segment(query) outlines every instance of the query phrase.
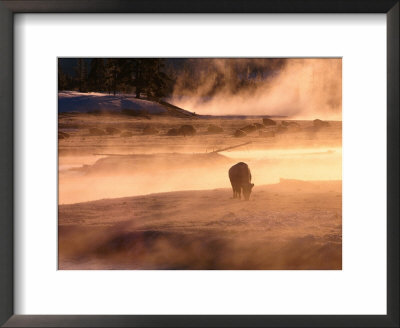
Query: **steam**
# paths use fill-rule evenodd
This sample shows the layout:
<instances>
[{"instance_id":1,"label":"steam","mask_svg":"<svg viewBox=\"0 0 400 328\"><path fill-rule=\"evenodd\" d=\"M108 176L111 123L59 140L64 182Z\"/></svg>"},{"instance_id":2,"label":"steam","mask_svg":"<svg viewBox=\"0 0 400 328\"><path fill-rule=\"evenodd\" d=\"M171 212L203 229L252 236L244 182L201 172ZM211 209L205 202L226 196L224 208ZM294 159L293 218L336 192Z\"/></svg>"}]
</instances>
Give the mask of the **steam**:
<instances>
[{"instance_id":1,"label":"steam","mask_svg":"<svg viewBox=\"0 0 400 328\"><path fill-rule=\"evenodd\" d=\"M195 66L196 73L185 71L177 77L173 95L170 100L173 104L199 114L222 115L259 115L286 116L296 119L311 119L318 118L330 120L341 120L342 102L342 62L339 58L299 59L192 59L191 64ZM237 72L247 74L248 83L244 85L237 82Z\"/></svg>"}]
</instances>

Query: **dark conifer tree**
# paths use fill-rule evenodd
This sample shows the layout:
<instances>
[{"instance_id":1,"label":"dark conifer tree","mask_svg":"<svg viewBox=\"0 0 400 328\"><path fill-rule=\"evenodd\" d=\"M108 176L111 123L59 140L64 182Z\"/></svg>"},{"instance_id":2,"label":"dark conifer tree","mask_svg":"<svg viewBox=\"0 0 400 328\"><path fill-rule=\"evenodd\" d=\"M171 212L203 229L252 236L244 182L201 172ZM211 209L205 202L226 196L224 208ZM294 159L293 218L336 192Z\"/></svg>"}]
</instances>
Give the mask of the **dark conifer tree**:
<instances>
[{"instance_id":1,"label":"dark conifer tree","mask_svg":"<svg viewBox=\"0 0 400 328\"><path fill-rule=\"evenodd\" d=\"M79 58L78 60L76 69L78 90L81 92L86 92L87 90L87 65L84 60L85 59Z\"/></svg>"},{"instance_id":2,"label":"dark conifer tree","mask_svg":"<svg viewBox=\"0 0 400 328\"><path fill-rule=\"evenodd\" d=\"M105 83L106 85L105 77L105 72L104 59L100 58L93 58L90 63L90 69L88 79L88 86L89 90L94 91L100 92L105 91Z\"/></svg>"},{"instance_id":3,"label":"dark conifer tree","mask_svg":"<svg viewBox=\"0 0 400 328\"><path fill-rule=\"evenodd\" d=\"M117 89L122 92L126 93L130 93L133 85L133 78L134 60L129 58L123 58L117 60L118 72L117 85Z\"/></svg>"},{"instance_id":4,"label":"dark conifer tree","mask_svg":"<svg viewBox=\"0 0 400 328\"><path fill-rule=\"evenodd\" d=\"M165 62L163 59L151 58L147 58L143 59L134 59L132 67L133 84L136 88L136 97L140 98L143 92L147 98L152 98L157 100L169 94L172 90L172 80L166 72L165 66Z\"/></svg>"},{"instance_id":5,"label":"dark conifer tree","mask_svg":"<svg viewBox=\"0 0 400 328\"><path fill-rule=\"evenodd\" d=\"M136 98L140 98L142 92L144 87L144 77L143 79L144 74L143 69L144 64L143 66L144 59L135 59L133 63L134 81L133 83L136 89L135 91L136 95Z\"/></svg>"},{"instance_id":6,"label":"dark conifer tree","mask_svg":"<svg viewBox=\"0 0 400 328\"><path fill-rule=\"evenodd\" d=\"M118 80L119 68L118 64L118 60L113 58L111 59L107 59L106 61L105 74L106 88L108 92L109 93L113 93L115 96L117 92Z\"/></svg>"},{"instance_id":7,"label":"dark conifer tree","mask_svg":"<svg viewBox=\"0 0 400 328\"><path fill-rule=\"evenodd\" d=\"M68 85L68 77L64 72L61 66L60 62L58 62L58 91L62 91L67 89Z\"/></svg>"}]
</instances>

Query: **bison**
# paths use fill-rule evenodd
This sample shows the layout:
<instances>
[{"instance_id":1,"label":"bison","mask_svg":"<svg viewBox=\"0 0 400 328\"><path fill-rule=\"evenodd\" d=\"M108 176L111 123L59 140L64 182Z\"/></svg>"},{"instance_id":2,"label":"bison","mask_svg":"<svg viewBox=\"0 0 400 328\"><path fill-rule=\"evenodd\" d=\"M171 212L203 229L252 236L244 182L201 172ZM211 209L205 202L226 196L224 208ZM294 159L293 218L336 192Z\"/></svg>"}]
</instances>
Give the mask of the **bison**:
<instances>
[{"instance_id":1,"label":"bison","mask_svg":"<svg viewBox=\"0 0 400 328\"><path fill-rule=\"evenodd\" d=\"M242 162L240 162L232 166L229 170L229 178L232 186L233 192L233 198L237 198L241 199L241 192L243 192L244 200L249 200L252 189L254 185L251 181L251 173L249 168L247 164Z\"/></svg>"}]
</instances>

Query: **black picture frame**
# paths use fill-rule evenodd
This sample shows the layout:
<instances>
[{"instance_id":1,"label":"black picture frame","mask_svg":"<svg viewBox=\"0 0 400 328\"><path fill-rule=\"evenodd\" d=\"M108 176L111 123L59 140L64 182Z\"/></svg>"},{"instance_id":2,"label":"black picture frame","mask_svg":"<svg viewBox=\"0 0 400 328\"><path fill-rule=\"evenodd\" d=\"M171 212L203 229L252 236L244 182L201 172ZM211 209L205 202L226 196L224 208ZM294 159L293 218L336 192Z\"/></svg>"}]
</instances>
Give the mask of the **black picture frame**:
<instances>
[{"instance_id":1,"label":"black picture frame","mask_svg":"<svg viewBox=\"0 0 400 328\"><path fill-rule=\"evenodd\" d=\"M399 0L206 0L198 1L176 0L37 0L22 1L18 0L0 0L0 186L0 323L6 327L152 327L160 326L193 327L203 326L214 327L353 327L399 327L399 141ZM13 217L14 209L13 196L14 190L13 133L13 22L15 13L385 13L387 17L387 315L291 315L287 316L277 315L233 316L227 315L195 316L179 315L93 315L14 315L13 278Z\"/></svg>"}]
</instances>

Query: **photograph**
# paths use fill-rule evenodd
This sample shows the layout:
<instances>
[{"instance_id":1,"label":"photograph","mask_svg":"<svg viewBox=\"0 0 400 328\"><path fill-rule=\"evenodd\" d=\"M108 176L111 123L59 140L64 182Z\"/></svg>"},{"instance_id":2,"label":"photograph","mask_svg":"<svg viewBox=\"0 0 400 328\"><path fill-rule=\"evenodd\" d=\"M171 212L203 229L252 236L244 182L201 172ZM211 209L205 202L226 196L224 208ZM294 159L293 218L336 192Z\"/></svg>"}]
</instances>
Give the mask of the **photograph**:
<instances>
[{"instance_id":1,"label":"photograph","mask_svg":"<svg viewBox=\"0 0 400 328\"><path fill-rule=\"evenodd\" d=\"M342 270L342 57L310 58L197 58L59 57L57 61L58 123L58 270Z\"/></svg>"}]
</instances>

